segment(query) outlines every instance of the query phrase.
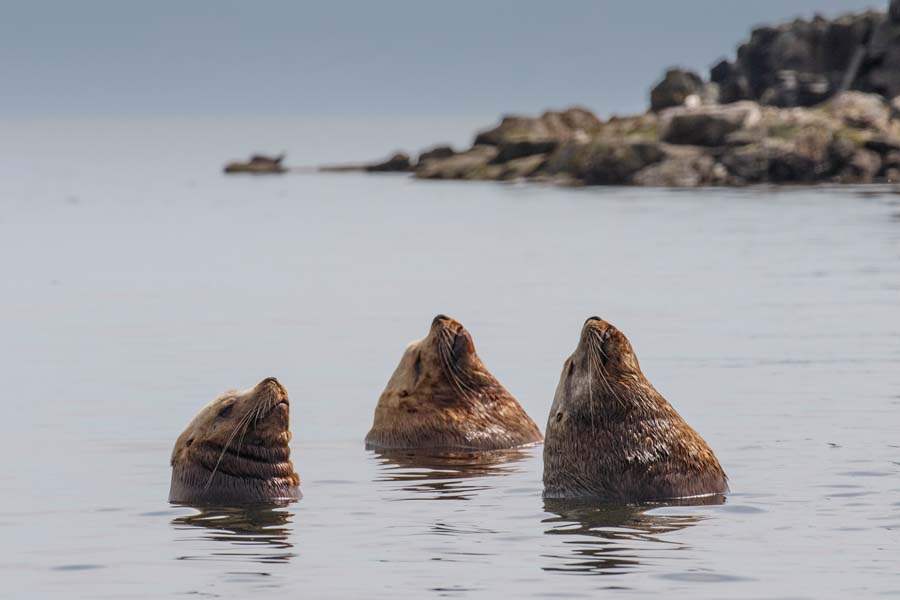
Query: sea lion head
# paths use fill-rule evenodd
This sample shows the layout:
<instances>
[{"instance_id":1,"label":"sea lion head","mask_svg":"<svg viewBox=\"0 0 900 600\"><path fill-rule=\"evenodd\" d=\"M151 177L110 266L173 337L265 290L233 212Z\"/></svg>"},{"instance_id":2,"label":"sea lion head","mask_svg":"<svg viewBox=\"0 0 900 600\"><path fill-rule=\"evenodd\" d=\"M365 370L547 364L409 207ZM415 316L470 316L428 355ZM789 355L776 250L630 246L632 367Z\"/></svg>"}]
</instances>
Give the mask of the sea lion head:
<instances>
[{"instance_id":1,"label":"sea lion head","mask_svg":"<svg viewBox=\"0 0 900 600\"><path fill-rule=\"evenodd\" d=\"M289 399L286 389L272 376L243 392L231 391L225 393L202 408L176 441L171 457L173 471L170 502L197 503L261 501L298 498L299 480L290 459Z\"/></svg>"},{"instance_id":2,"label":"sea lion head","mask_svg":"<svg viewBox=\"0 0 900 600\"><path fill-rule=\"evenodd\" d=\"M368 446L374 448L403 448L426 447L500 449L541 441L540 432L518 403L487 369L477 354L472 336L461 323L440 313L433 319L427 336L408 345L400 362L382 394L376 408L373 426L366 438Z\"/></svg>"},{"instance_id":3,"label":"sea lion head","mask_svg":"<svg viewBox=\"0 0 900 600\"><path fill-rule=\"evenodd\" d=\"M566 399L572 404L583 405L592 410L602 409L610 411L627 409L632 403L644 401L643 387L649 385L644 377L635 353L628 338L612 324L595 316L587 319L584 323L578 345L565 364L559 385L567 387Z\"/></svg>"},{"instance_id":4,"label":"sea lion head","mask_svg":"<svg viewBox=\"0 0 900 600\"><path fill-rule=\"evenodd\" d=\"M651 384L643 373L631 344L625 335L613 325L598 317L591 317L584 323L578 345L564 364L547 424L544 451L544 470L545 498L592 497L625 502L678 498L725 492L728 479L711 449Z\"/></svg>"}]
</instances>

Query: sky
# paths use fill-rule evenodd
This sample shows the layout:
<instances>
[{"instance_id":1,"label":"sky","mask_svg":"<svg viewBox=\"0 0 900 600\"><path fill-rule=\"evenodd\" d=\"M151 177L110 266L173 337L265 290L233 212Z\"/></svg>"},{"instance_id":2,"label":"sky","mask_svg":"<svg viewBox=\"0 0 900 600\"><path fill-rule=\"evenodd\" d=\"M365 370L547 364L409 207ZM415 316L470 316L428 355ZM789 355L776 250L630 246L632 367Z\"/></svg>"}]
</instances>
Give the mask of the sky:
<instances>
[{"instance_id":1,"label":"sky","mask_svg":"<svg viewBox=\"0 0 900 600\"><path fill-rule=\"evenodd\" d=\"M821 13L827 16L887 5L887 0L680 0L569 0L562 2L523 0L384 1L174 0L131 2L117 0L41 1L5 2L0 27L0 119L46 116L215 115L383 116L474 115L532 111L582 104L605 116L645 110L649 88L671 64L707 71L720 57L731 57L754 25Z\"/></svg>"}]
</instances>

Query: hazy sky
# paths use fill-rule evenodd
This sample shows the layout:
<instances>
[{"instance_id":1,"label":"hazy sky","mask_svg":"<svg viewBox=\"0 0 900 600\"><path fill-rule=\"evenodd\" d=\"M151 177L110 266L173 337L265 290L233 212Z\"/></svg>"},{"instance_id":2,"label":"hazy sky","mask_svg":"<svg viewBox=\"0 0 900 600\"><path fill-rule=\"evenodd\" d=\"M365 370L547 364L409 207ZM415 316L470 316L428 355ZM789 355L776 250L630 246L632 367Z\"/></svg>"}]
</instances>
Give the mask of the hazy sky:
<instances>
[{"instance_id":1,"label":"hazy sky","mask_svg":"<svg viewBox=\"0 0 900 600\"><path fill-rule=\"evenodd\" d=\"M732 56L753 25L821 12L826 15L886 5L886 0L779 0L535 1L531 0L373 1L212 1L33 0L5 3L0 21L0 118L41 115L195 115L199 114L394 115L492 114L585 104L603 114L643 110L648 88L668 64L681 64L705 71L719 56Z\"/></svg>"}]
</instances>

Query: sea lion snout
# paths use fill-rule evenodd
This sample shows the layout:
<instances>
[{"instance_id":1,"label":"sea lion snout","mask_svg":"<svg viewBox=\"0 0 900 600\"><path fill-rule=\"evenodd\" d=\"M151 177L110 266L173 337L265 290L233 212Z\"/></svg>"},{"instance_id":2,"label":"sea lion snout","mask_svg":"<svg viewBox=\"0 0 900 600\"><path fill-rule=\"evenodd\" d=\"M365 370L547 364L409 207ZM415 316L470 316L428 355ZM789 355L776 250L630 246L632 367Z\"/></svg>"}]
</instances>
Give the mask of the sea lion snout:
<instances>
[{"instance_id":1,"label":"sea lion snout","mask_svg":"<svg viewBox=\"0 0 900 600\"><path fill-rule=\"evenodd\" d=\"M446 315L442 314L437 314L432 321L431 326L433 328L440 326L449 321L454 321Z\"/></svg>"}]
</instances>

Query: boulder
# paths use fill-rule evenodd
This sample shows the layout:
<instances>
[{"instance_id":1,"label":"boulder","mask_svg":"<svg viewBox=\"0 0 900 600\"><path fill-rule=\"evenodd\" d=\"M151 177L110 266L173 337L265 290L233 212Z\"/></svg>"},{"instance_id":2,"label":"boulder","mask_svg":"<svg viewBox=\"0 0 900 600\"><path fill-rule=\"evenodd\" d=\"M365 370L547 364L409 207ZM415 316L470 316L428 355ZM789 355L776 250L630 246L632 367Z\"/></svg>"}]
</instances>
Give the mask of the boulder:
<instances>
[{"instance_id":1,"label":"boulder","mask_svg":"<svg viewBox=\"0 0 900 600\"><path fill-rule=\"evenodd\" d=\"M548 167L553 170L570 174L588 185L621 185L630 183L634 174L647 166L663 159L665 154L658 142L615 138L602 138L570 148L560 148L556 154L562 153L567 156L567 164L559 171L560 156L552 156L548 158Z\"/></svg>"},{"instance_id":2,"label":"boulder","mask_svg":"<svg viewBox=\"0 0 900 600\"><path fill-rule=\"evenodd\" d=\"M747 99L778 106L813 106L844 89L873 89L872 83L868 81L869 71L877 67L877 61L867 59L868 45L875 30L884 20L883 13L869 11L828 20L818 16L810 20L798 19L775 26L765 26L754 29L749 39L738 48L735 62L721 61L714 66L710 73L710 80L719 84L723 103Z\"/></svg>"},{"instance_id":3,"label":"boulder","mask_svg":"<svg viewBox=\"0 0 900 600\"><path fill-rule=\"evenodd\" d=\"M458 153L446 158L432 158L416 166L415 177L425 179L470 179L483 178L485 169L497 155L497 150L494 146L482 145L477 145L467 151Z\"/></svg>"},{"instance_id":4,"label":"boulder","mask_svg":"<svg viewBox=\"0 0 900 600\"><path fill-rule=\"evenodd\" d=\"M881 159L876 153L869 150L861 149L856 152L848 164L844 167L839 175L839 181L846 183L871 183L880 171L881 167Z\"/></svg>"},{"instance_id":5,"label":"boulder","mask_svg":"<svg viewBox=\"0 0 900 600\"><path fill-rule=\"evenodd\" d=\"M759 143L731 148L721 157L721 162L729 172L741 181L748 183L811 183L819 180L832 169L832 164L829 160L829 145L826 141L806 144L802 142L771 138L767 138Z\"/></svg>"},{"instance_id":6,"label":"boulder","mask_svg":"<svg viewBox=\"0 0 900 600\"><path fill-rule=\"evenodd\" d=\"M282 162L285 157L282 153L281 155L272 157L263 155L252 155L248 161L237 161L229 162L224 168L224 172L228 174L244 173L253 174L280 174L286 172L287 169L283 167Z\"/></svg>"},{"instance_id":7,"label":"boulder","mask_svg":"<svg viewBox=\"0 0 900 600\"><path fill-rule=\"evenodd\" d=\"M529 177L537 173L546 161L547 155L541 154L517 158L500 165L495 165L499 168L496 178L502 180L515 180Z\"/></svg>"},{"instance_id":8,"label":"boulder","mask_svg":"<svg viewBox=\"0 0 900 600\"><path fill-rule=\"evenodd\" d=\"M891 117L891 109L880 95L851 91L839 94L826 103L823 107L827 113L840 120L850 127L865 129L881 130L887 128Z\"/></svg>"},{"instance_id":9,"label":"boulder","mask_svg":"<svg viewBox=\"0 0 900 600\"><path fill-rule=\"evenodd\" d=\"M526 142L535 144L548 143L557 143L576 137L579 132L587 134L598 128L602 123L592 112L580 107L573 107L563 111L549 111L538 117L528 117L513 115L503 117L500 124L490 129L478 132L473 145L485 145L498 146Z\"/></svg>"},{"instance_id":10,"label":"boulder","mask_svg":"<svg viewBox=\"0 0 900 600\"><path fill-rule=\"evenodd\" d=\"M401 152L397 152L384 161L364 166L364 170L368 172L407 172L412 170L412 165L408 154Z\"/></svg>"},{"instance_id":11,"label":"boulder","mask_svg":"<svg viewBox=\"0 0 900 600\"><path fill-rule=\"evenodd\" d=\"M650 107L652 111L657 112L666 108L684 105L689 97L701 94L704 86L703 81L695 72L678 68L671 68L666 71L663 79L652 88L650 95Z\"/></svg>"},{"instance_id":12,"label":"boulder","mask_svg":"<svg viewBox=\"0 0 900 600\"><path fill-rule=\"evenodd\" d=\"M660 139L668 143L707 146L721 146L726 144L728 135L738 130L753 126L760 121L761 115L758 105L748 100L727 105L692 108L678 108L668 109L662 116L662 128Z\"/></svg>"},{"instance_id":13,"label":"boulder","mask_svg":"<svg viewBox=\"0 0 900 600\"><path fill-rule=\"evenodd\" d=\"M713 182L717 177L721 177L722 173L716 173L716 162L710 155L700 152L670 156L657 163L652 164L642 169L635 174L632 181L635 185L658 187L695 187ZM723 169L719 164L719 170Z\"/></svg>"},{"instance_id":14,"label":"boulder","mask_svg":"<svg viewBox=\"0 0 900 600\"><path fill-rule=\"evenodd\" d=\"M900 151L900 137L895 136L888 134L877 134L864 142L864 147L881 155L885 155L889 153Z\"/></svg>"},{"instance_id":15,"label":"boulder","mask_svg":"<svg viewBox=\"0 0 900 600\"><path fill-rule=\"evenodd\" d=\"M431 159L443 159L451 157L455 154L453 148L447 145L439 145L430 148L420 153L417 160L417 165L421 165L425 161Z\"/></svg>"}]
</instances>

